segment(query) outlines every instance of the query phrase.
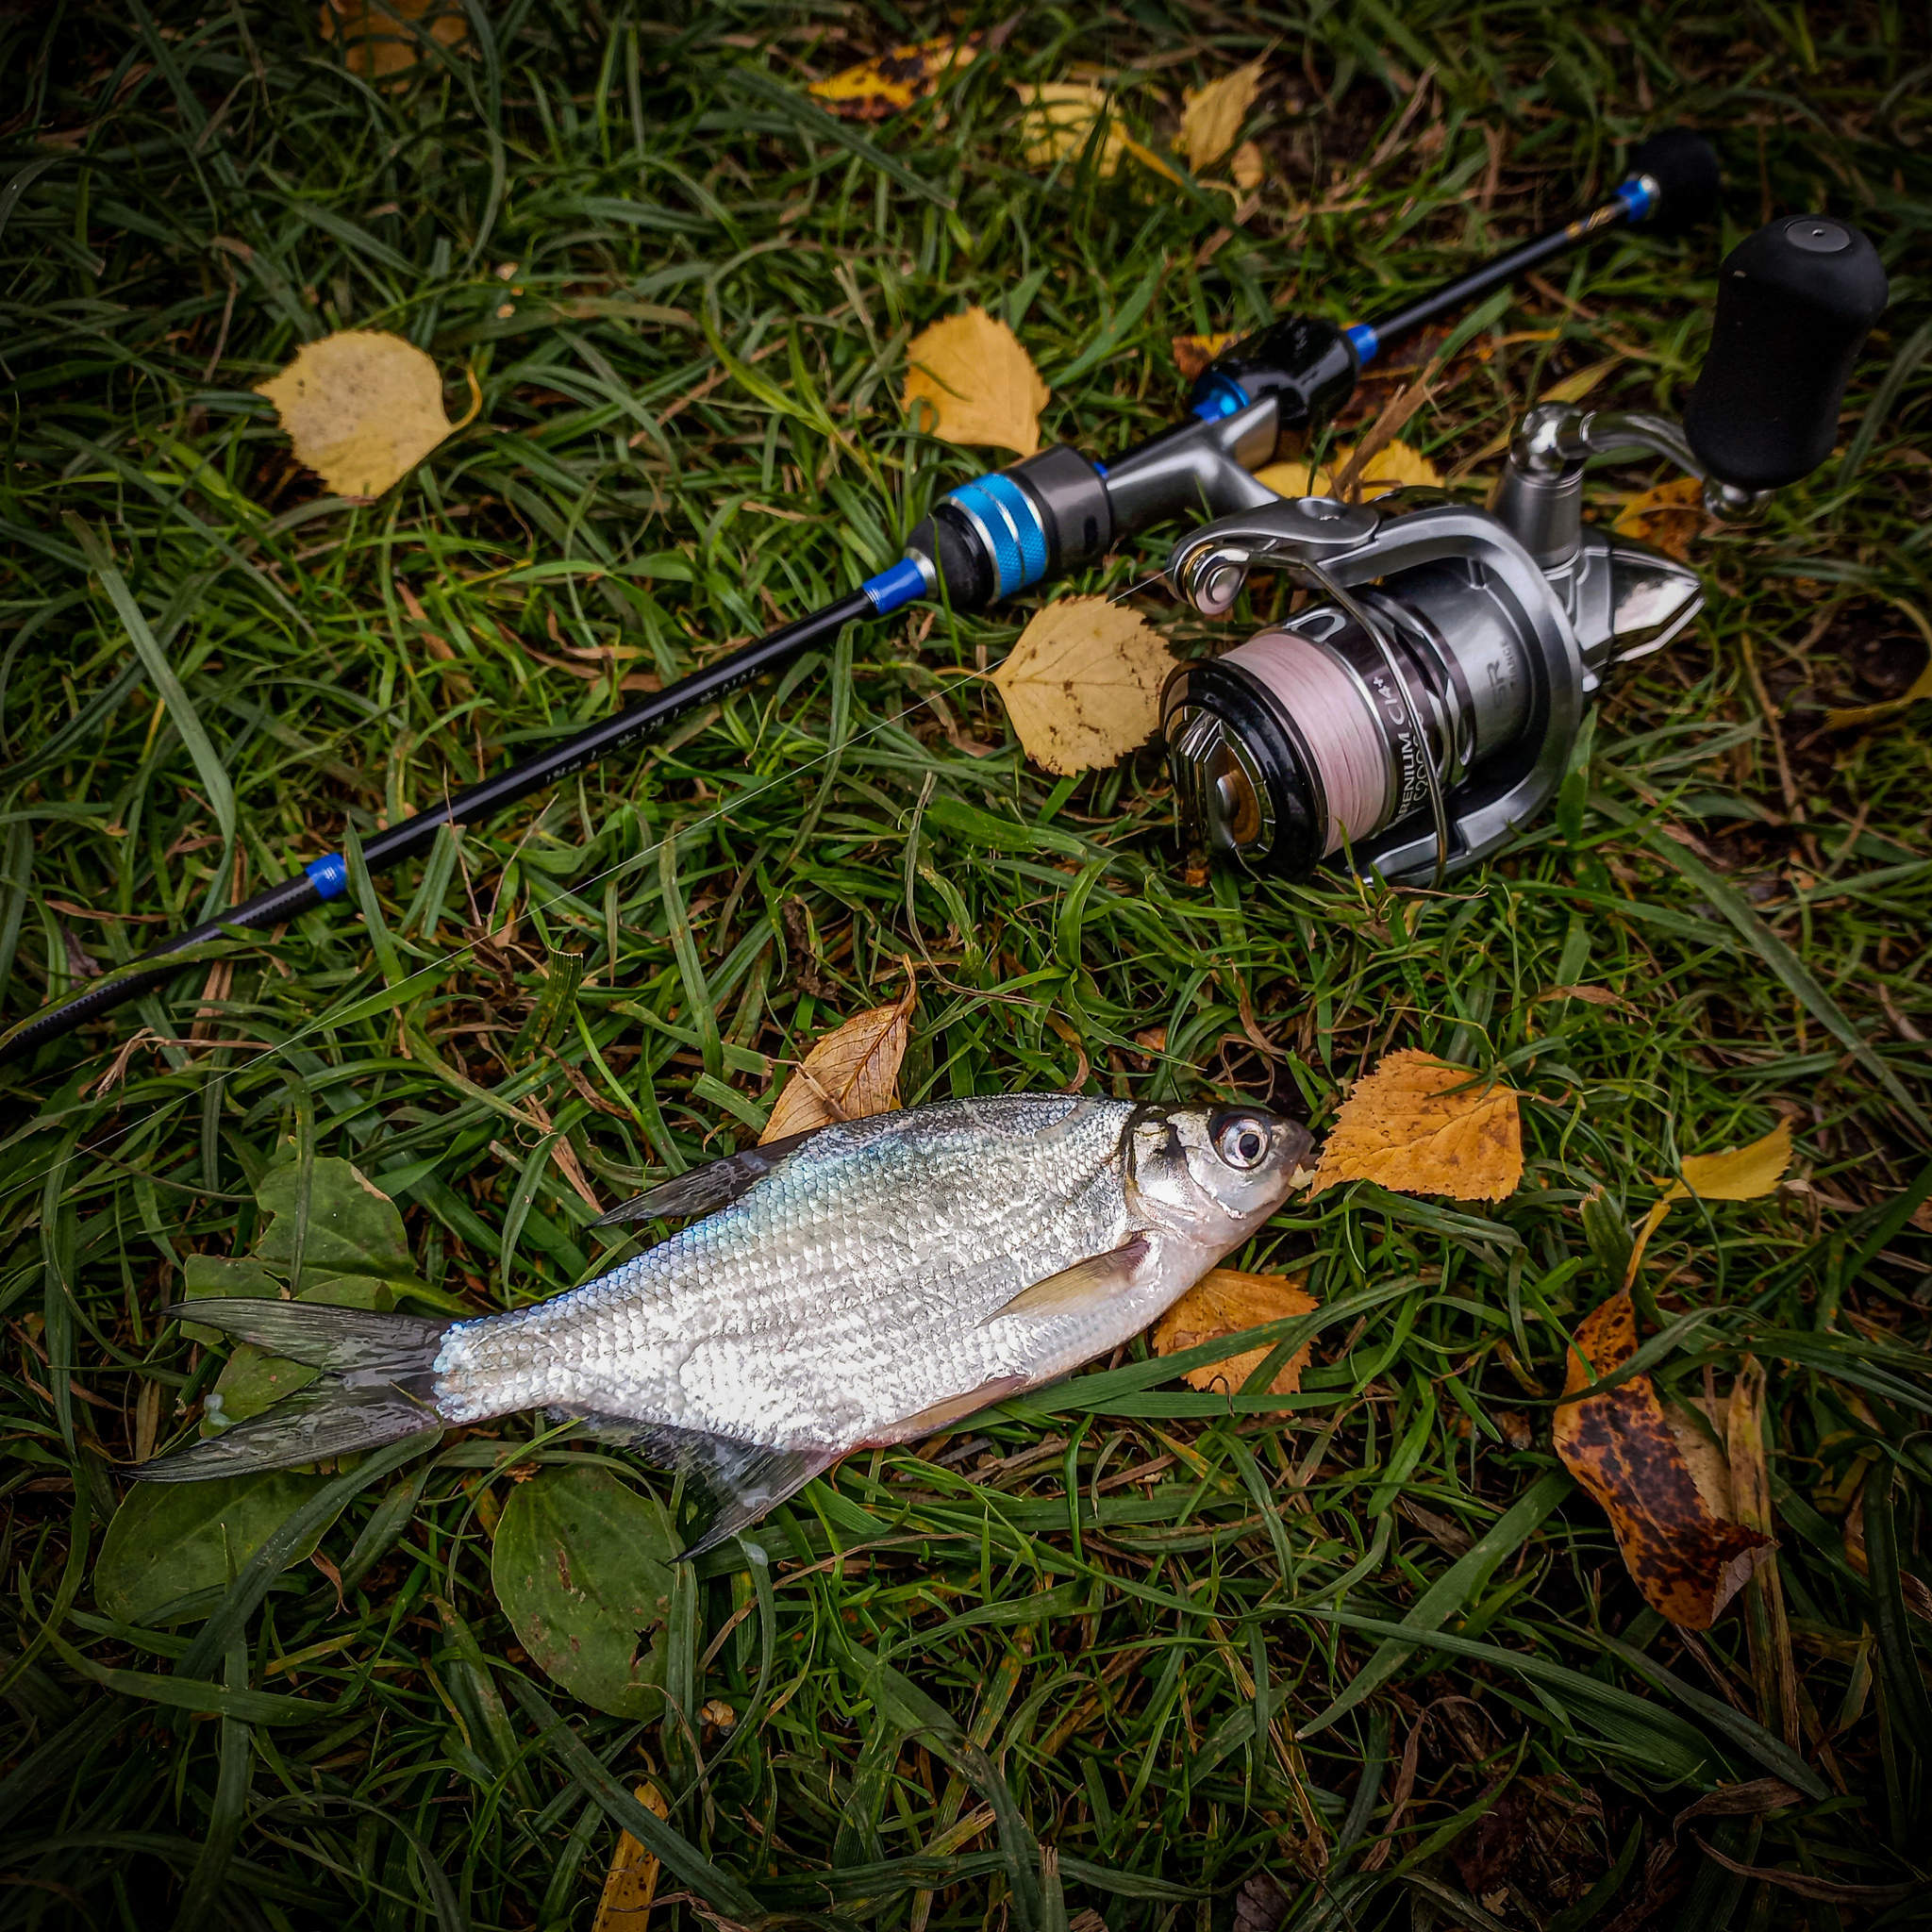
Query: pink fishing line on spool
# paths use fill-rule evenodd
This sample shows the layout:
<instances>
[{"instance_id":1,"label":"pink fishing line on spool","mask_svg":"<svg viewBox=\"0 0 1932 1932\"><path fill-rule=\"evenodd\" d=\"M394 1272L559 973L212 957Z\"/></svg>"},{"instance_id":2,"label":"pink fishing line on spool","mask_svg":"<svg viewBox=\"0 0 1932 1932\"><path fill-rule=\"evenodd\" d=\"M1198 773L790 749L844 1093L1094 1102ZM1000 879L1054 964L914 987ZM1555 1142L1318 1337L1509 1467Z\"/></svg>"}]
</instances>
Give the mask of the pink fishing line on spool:
<instances>
[{"instance_id":1,"label":"pink fishing line on spool","mask_svg":"<svg viewBox=\"0 0 1932 1932\"><path fill-rule=\"evenodd\" d=\"M1388 756L1367 701L1348 671L1320 644L1293 631L1275 630L1259 633L1228 654L1223 661L1237 665L1257 678L1298 723L1317 762L1330 814L1324 856L1340 849L1345 836L1353 842L1375 830L1388 804Z\"/></svg>"}]
</instances>

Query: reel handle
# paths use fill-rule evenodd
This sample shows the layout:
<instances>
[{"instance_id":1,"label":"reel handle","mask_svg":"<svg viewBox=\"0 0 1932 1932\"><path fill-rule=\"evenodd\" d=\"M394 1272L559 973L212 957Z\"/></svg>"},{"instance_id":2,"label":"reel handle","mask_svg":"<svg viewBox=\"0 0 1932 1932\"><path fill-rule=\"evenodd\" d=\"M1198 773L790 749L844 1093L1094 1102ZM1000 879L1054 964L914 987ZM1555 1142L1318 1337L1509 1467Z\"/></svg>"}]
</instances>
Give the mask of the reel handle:
<instances>
[{"instance_id":1,"label":"reel handle","mask_svg":"<svg viewBox=\"0 0 1932 1932\"><path fill-rule=\"evenodd\" d=\"M1857 227L1833 216L1808 215L1775 219L1744 241L1722 262L1716 312L1707 357L1685 412L1684 428L1692 451L1712 479L1748 492L1774 489L1806 476L1824 460L1833 445L1843 393L1856 358L1889 300L1888 279L1873 243Z\"/></svg>"}]
</instances>

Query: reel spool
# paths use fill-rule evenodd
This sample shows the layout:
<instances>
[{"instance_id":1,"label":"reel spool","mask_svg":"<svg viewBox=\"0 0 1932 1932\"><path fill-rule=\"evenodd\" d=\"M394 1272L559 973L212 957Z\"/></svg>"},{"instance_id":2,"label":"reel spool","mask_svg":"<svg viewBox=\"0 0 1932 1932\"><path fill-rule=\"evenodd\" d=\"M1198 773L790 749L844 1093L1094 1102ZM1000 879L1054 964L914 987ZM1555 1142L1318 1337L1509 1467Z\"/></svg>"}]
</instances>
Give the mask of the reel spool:
<instances>
[{"instance_id":1,"label":"reel spool","mask_svg":"<svg viewBox=\"0 0 1932 1932\"><path fill-rule=\"evenodd\" d=\"M1660 649L1695 619L1704 598L1695 572L1644 546L1581 523L1581 478L1589 456L1649 450L1705 480L1706 508L1720 517L1746 515L1774 488L1810 473L1829 452L1851 364L1889 298L1886 276L1869 240L1836 218L1807 216L1774 221L1724 258L1710 349L1682 425L1657 417L1541 406L1524 419L1488 512L1472 509L1432 491L1402 491L1369 507L1314 498L1282 500L1210 523L1176 545L1166 572L1174 591L1208 616L1226 613L1252 568L1281 569L1317 594L1302 611L1218 658L1179 667L1162 692L1162 723L1186 841L1263 874L1304 879L1327 861L1404 883L1436 882L1496 851L1555 794L1590 703L1611 665Z\"/></svg>"}]
</instances>

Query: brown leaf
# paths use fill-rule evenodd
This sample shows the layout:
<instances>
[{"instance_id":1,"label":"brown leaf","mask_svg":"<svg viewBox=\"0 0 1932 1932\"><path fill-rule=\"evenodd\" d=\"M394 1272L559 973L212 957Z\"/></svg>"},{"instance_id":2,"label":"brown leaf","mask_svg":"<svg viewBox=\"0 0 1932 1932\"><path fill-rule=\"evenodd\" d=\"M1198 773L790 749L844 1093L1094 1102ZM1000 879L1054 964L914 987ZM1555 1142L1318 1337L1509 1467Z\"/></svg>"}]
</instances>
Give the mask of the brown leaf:
<instances>
[{"instance_id":1,"label":"brown leaf","mask_svg":"<svg viewBox=\"0 0 1932 1932\"><path fill-rule=\"evenodd\" d=\"M886 53L811 84L809 93L841 118L861 121L881 121L929 96L943 75L970 64L978 50L980 35L958 39L948 36L893 47Z\"/></svg>"},{"instance_id":2,"label":"brown leaf","mask_svg":"<svg viewBox=\"0 0 1932 1932\"><path fill-rule=\"evenodd\" d=\"M408 30L411 25L422 27L436 43L449 48L459 44L468 37L468 21L459 0L324 0L320 11L320 33L325 42L342 39L348 66L366 79L378 80L415 65L423 56L420 41Z\"/></svg>"},{"instance_id":3,"label":"brown leaf","mask_svg":"<svg viewBox=\"0 0 1932 1932\"><path fill-rule=\"evenodd\" d=\"M909 977L907 991L900 1001L858 1013L815 1042L782 1090L760 1137L761 1144L845 1120L863 1118L898 1108L897 1074L906 1050L916 989Z\"/></svg>"},{"instance_id":4,"label":"brown leaf","mask_svg":"<svg viewBox=\"0 0 1932 1932\"><path fill-rule=\"evenodd\" d=\"M317 472L330 490L345 497L375 497L387 490L453 432L443 407L441 376L429 356L398 336L377 331L345 330L302 346L291 364L255 390L272 402L301 462Z\"/></svg>"},{"instance_id":5,"label":"brown leaf","mask_svg":"<svg viewBox=\"0 0 1932 1932\"><path fill-rule=\"evenodd\" d=\"M1178 142L1196 173L1224 156L1234 146L1242 125L1260 88L1264 62L1258 58L1199 89L1186 92Z\"/></svg>"},{"instance_id":6,"label":"brown leaf","mask_svg":"<svg viewBox=\"0 0 1932 1932\"><path fill-rule=\"evenodd\" d=\"M1099 596L1063 597L1038 611L991 679L1001 692L1015 732L1030 759L1060 776L1109 764L1145 742L1158 724L1159 694L1174 663L1162 639L1132 609Z\"/></svg>"},{"instance_id":7,"label":"brown leaf","mask_svg":"<svg viewBox=\"0 0 1932 1932\"><path fill-rule=\"evenodd\" d=\"M1172 338L1172 350L1176 365L1182 375L1191 381L1202 374L1215 358L1240 339L1237 332L1227 331L1205 335L1184 335Z\"/></svg>"},{"instance_id":8,"label":"brown leaf","mask_svg":"<svg viewBox=\"0 0 1932 1932\"><path fill-rule=\"evenodd\" d=\"M1417 1049L1403 1049L1386 1057L1373 1073L1356 1083L1322 1149L1311 1192L1349 1180L1365 1179L1398 1191L1446 1194L1458 1199L1504 1199L1515 1190L1524 1173L1517 1093L1499 1080L1485 1080L1468 1068L1451 1065Z\"/></svg>"},{"instance_id":9,"label":"brown leaf","mask_svg":"<svg viewBox=\"0 0 1932 1932\"><path fill-rule=\"evenodd\" d=\"M1025 350L1007 324L976 307L928 326L909 343L902 407L931 433L954 443L996 445L1028 458L1039 450L1039 416L1051 396Z\"/></svg>"},{"instance_id":10,"label":"brown leaf","mask_svg":"<svg viewBox=\"0 0 1932 1932\"><path fill-rule=\"evenodd\" d=\"M591 1932L646 1932L659 1875L659 1860L626 1831L621 1834L600 1898ZM640 1783L633 1793L641 1806L658 1819L668 1820L668 1802L653 1784Z\"/></svg>"},{"instance_id":11,"label":"brown leaf","mask_svg":"<svg viewBox=\"0 0 1932 1932\"><path fill-rule=\"evenodd\" d=\"M1625 505L1612 524L1613 532L1645 543L1680 561L1688 559L1690 548L1704 527L1703 483L1693 476L1672 479L1643 492Z\"/></svg>"},{"instance_id":12,"label":"brown leaf","mask_svg":"<svg viewBox=\"0 0 1932 1932\"><path fill-rule=\"evenodd\" d=\"M1305 1289L1307 1273L1286 1276L1214 1268L1204 1276L1158 1321L1151 1341L1156 1355L1171 1355L1269 1323L1309 1312L1320 1305ZM1184 1379L1196 1390L1238 1393L1272 1350L1265 1347L1249 1349L1184 1372ZM1282 1364L1269 1388L1274 1394L1295 1394L1311 1349L1307 1343Z\"/></svg>"},{"instance_id":13,"label":"brown leaf","mask_svg":"<svg viewBox=\"0 0 1932 1932\"><path fill-rule=\"evenodd\" d=\"M1578 1482L1606 1510L1627 1569L1647 1602L1673 1624L1695 1630L1707 1629L1774 1548L1770 1537L1718 1517L1699 1491L1648 1376L1636 1376L1603 1394L1587 1394L1591 1370L1602 1378L1628 1362L1637 1350L1635 1311L1627 1291L1619 1291L1580 1323L1569 1358L1564 1400L1557 1408L1553 1432L1557 1453Z\"/></svg>"}]
</instances>

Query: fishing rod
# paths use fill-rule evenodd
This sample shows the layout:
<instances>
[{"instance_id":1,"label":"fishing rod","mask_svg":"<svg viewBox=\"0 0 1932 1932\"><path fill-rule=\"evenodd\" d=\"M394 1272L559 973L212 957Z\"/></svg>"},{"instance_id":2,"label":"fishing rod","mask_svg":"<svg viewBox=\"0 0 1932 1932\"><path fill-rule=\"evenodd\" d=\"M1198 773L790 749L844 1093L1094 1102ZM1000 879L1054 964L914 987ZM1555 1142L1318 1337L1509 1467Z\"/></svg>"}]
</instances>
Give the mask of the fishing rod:
<instances>
[{"instance_id":1,"label":"fishing rod","mask_svg":"<svg viewBox=\"0 0 1932 1932\"><path fill-rule=\"evenodd\" d=\"M1634 148L1627 175L1603 204L1445 282L1430 293L1375 320L1341 325L1311 316L1286 317L1232 345L1196 379L1182 421L1109 461L1095 460L1064 443L952 490L910 533L903 559L830 603L591 725L370 837L361 851L370 876L427 852L442 826L480 823L836 638L847 624L888 616L920 598L943 595L954 610L974 611L1096 561L1120 541L1172 516L1204 511L1219 519L1279 501L1253 474L1304 443L1348 402L1362 370L1391 342L1619 225L1677 234L1711 217L1720 189L1717 156L1700 134L1674 127ZM183 950L247 931L271 930L349 891L346 858L338 852L308 861L297 874L163 942L85 990L31 1014L0 1037L0 1064L14 1062L174 977Z\"/></svg>"}]
</instances>

